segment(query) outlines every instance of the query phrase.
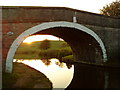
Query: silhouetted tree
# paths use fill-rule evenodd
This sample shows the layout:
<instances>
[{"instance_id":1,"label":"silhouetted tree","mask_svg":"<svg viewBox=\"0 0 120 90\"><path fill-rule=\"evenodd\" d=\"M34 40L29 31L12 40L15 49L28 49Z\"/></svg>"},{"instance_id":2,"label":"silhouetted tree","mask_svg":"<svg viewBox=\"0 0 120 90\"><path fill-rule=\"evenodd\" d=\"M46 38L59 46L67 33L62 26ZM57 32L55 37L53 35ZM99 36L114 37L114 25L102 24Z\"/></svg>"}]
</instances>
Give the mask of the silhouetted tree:
<instances>
[{"instance_id":1,"label":"silhouetted tree","mask_svg":"<svg viewBox=\"0 0 120 90\"><path fill-rule=\"evenodd\" d=\"M42 41L40 45L40 49L47 50L49 47L50 49L50 41L47 39L46 39Z\"/></svg>"},{"instance_id":2,"label":"silhouetted tree","mask_svg":"<svg viewBox=\"0 0 120 90\"><path fill-rule=\"evenodd\" d=\"M100 9L100 14L108 16L120 17L120 0L116 0L118 1L115 1L103 7L103 9Z\"/></svg>"}]
</instances>

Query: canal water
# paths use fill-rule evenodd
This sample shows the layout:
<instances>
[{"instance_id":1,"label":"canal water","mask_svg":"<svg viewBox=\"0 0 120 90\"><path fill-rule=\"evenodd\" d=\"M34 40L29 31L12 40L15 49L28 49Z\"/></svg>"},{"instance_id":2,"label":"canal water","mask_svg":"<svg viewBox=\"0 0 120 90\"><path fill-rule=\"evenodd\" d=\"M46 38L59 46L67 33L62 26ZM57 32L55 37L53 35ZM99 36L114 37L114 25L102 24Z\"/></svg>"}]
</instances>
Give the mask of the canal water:
<instances>
[{"instance_id":1,"label":"canal water","mask_svg":"<svg viewBox=\"0 0 120 90\"><path fill-rule=\"evenodd\" d=\"M106 90L106 88L119 88L120 90L120 68L100 67L90 65L80 64L78 64L78 63L74 65L74 75L73 79L71 83L67 88L66 90L69 88L102 88L102 90Z\"/></svg>"},{"instance_id":2,"label":"canal water","mask_svg":"<svg viewBox=\"0 0 120 90\"><path fill-rule=\"evenodd\" d=\"M67 88L67 86L71 83L74 73L74 65L68 64L61 62L60 63L58 59L56 59L40 60L36 59L38 60L34 60L18 59L14 59L13 62L23 63L41 72L49 78L49 79L52 83L53 84L53 88Z\"/></svg>"},{"instance_id":3,"label":"canal water","mask_svg":"<svg viewBox=\"0 0 120 90\"><path fill-rule=\"evenodd\" d=\"M21 62L30 66L41 72L48 77L53 84L53 88L66 88L66 90L68 90L70 88L104 88L102 89L109 88L120 88L120 68L111 68L99 67L88 65L83 64L79 64L77 63L73 65L59 62L60 61L56 59L44 60L28 60L20 59L22 60L16 59L14 59L14 62Z\"/></svg>"}]
</instances>

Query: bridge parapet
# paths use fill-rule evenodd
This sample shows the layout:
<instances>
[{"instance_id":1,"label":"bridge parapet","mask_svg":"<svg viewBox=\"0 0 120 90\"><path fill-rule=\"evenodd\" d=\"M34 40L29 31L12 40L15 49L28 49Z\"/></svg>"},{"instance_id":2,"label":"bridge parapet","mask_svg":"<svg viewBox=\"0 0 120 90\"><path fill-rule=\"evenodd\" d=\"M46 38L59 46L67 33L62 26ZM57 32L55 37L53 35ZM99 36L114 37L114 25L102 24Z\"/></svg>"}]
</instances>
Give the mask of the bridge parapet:
<instances>
[{"instance_id":1,"label":"bridge parapet","mask_svg":"<svg viewBox=\"0 0 120 90\"><path fill-rule=\"evenodd\" d=\"M120 28L120 19L111 17L105 16L98 14L82 11L74 9L63 7L13 7L15 6L10 7L10 6L8 7L4 6L3 8L2 6L3 12L3 23L22 23L37 22L39 23L42 22L61 21L64 21L73 22L73 17L76 17L77 23L82 24L92 25L96 26L109 27L116 28Z\"/></svg>"}]
</instances>

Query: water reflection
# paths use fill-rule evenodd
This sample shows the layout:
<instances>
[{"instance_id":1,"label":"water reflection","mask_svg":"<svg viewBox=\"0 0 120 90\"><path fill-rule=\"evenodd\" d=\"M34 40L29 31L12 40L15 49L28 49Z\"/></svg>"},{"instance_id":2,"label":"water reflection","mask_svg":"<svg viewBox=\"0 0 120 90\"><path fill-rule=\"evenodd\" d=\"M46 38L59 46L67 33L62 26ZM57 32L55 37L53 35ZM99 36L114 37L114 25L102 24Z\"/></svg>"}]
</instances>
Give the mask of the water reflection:
<instances>
[{"instance_id":1,"label":"water reflection","mask_svg":"<svg viewBox=\"0 0 120 90\"><path fill-rule=\"evenodd\" d=\"M17 59L12 60L15 62L23 63L30 66L31 67L32 67L41 72L48 77L53 84L53 88L66 88L70 83L73 77L74 71L74 66L70 64L62 63L64 62L59 62L59 61L58 59L54 59L40 60L33 60Z\"/></svg>"},{"instance_id":2,"label":"water reflection","mask_svg":"<svg viewBox=\"0 0 120 90\"><path fill-rule=\"evenodd\" d=\"M69 90L69 88L101 88L102 90L106 90L106 88L120 88L120 68L101 67L91 66L93 65L88 65L80 64L76 63L75 65L74 63L74 76L72 81L69 86L68 86L66 90Z\"/></svg>"},{"instance_id":3,"label":"water reflection","mask_svg":"<svg viewBox=\"0 0 120 90\"><path fill-rule=\"evenodd\" d=\"M49 59L42 59L41 61L47 66L51 64L51 60Z\"/></svg>"},{"instance_id":4,"label":"water reflection","mask_svg":"<svg viewBox=\"0 0 120 90\"><path fill-rule=\"evenodd\" d=\"M69 70L72 66L72 64L71 63L66 63L66 64Z\"/></svg>"}]
</instances>

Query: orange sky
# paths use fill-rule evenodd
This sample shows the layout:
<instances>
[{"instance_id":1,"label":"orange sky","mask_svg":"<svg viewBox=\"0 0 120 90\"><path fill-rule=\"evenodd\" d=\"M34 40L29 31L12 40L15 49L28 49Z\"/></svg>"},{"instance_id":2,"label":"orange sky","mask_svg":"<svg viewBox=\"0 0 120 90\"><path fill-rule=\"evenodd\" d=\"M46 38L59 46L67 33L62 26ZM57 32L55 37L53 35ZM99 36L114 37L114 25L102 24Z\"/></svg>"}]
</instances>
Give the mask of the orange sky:
<instances>
[{"instance_id":1,"label":"orange sky","mask_svg":"<svg viewBox=\"0 0 120 90\"><path fill-rule=\"evenodd\" d=\"M36 41L41 41L46 39L51 40L59 40L59 38L52 35L32 35L34 36L30 36L23 41L25 43L31 44L29 43ZM62 40L62 39L61 38L61 40Z\"/></svg>"}]
</instances>

